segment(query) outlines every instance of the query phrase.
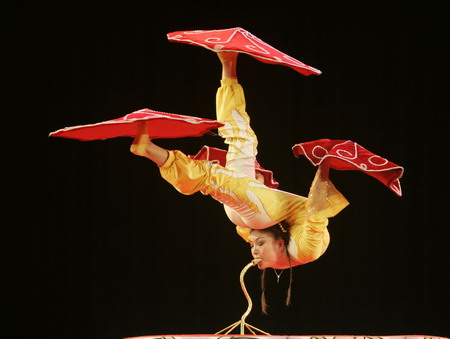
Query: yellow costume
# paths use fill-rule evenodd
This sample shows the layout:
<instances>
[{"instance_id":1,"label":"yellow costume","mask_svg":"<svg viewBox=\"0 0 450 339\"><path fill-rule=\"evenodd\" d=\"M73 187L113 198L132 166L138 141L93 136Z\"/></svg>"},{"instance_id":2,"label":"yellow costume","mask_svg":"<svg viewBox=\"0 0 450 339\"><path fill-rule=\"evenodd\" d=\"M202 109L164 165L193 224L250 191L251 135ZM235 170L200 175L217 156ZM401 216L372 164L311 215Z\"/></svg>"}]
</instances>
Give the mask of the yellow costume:
<instances>
[{"instance_id":1,"label":"yellow costume","mask_svg":"<svg viewBox=\"0 0 450 339\"><path fill-rule=\"evenodd\" d=\"M289 253L294 260L293 265L303 264L315 260L323 254L328 246L330 239L327 227L329 218L335 215L348 205L347 200L339 193L328 179L328 175L319 169L313 182L308 198L279 190L269 188L255 179L255 162L257 151L257 138L250 126L250 119L246 112L244 92L237 79L228 78L221 81L221 86L218 90L216 99L217 113L217 120L225 124L219 130L219 135L223 137L228 145L227 161L226 168L212 161L194 160L179 151L170 151L168 160L160 168L162 177L170 183L181 193L189 195L199 191L214 198L223 204L227 215L236 226L238 234L247 241L252 229L263 229L274 225L283 220L288 223L291 239L288 249Z\"/></svg>"}]
</instances>

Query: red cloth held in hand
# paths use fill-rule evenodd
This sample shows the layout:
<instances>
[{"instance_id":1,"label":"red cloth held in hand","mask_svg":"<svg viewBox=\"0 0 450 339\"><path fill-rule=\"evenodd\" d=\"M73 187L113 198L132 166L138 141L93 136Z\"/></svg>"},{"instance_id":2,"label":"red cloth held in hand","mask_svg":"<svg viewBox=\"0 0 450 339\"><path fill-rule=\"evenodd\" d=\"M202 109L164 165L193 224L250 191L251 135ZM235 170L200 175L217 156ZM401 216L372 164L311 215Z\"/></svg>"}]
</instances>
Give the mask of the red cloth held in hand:
<instances>
[{"instance_id":1,"label":"red cloth held in hand","mask_svg":"<svg viewBox=\"0 0 450 339\"><path fill-rule=\"evenodd\" d=\"M321 164L327 162L331 168L338 170L359 170L377 179L388 187L400 197L402 192L399 180L404 172L404 168L396 164L369 151L355 142L348 140L339 140L321 139L315 141L300 143L293 146L293 151L296 158L303 154L315 167Z\"/></svg>"}]
</instances>

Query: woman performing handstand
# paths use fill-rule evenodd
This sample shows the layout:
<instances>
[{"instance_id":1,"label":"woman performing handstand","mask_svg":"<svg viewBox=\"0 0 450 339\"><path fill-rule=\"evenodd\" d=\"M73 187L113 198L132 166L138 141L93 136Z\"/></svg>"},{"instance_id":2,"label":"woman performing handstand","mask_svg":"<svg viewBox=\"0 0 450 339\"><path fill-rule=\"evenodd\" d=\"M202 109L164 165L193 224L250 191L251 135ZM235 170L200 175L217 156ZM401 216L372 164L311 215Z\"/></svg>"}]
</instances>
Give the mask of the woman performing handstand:
<instances>
[{"instance_id":1,"label":"woman performing handstand","mask_svg":"<svg viewBox=\"0 0 450 339\"><path fill-rule=\"evenodd\" d=\"M257 138L250 126L250 119L246 111L244 92L238 81L236 69L238 52L218 52L218 56L222 66L221 87L217 90L216 100L217 120L225 125L219 128L219 134L228 146L226 166L219 166L217 162L205 160L194 160L177 150L166 150L152 143L143 124L130 149L132 153L148 158L158 165L162 176L182 194L190 195L199 192L209 195L223 204L227 216L235 226L240 236L250 243L254 263L261 269L269 268L280 269L290 268L316 260L323 254L329 245L330 237L327 229L328 219L334 216L349 204L327 177L329 170L326 163L320 166L313 181L308 197L301 196L265 186L260 177L255 173L255 163L257 151Z\"/></svg>"}]
</instances>

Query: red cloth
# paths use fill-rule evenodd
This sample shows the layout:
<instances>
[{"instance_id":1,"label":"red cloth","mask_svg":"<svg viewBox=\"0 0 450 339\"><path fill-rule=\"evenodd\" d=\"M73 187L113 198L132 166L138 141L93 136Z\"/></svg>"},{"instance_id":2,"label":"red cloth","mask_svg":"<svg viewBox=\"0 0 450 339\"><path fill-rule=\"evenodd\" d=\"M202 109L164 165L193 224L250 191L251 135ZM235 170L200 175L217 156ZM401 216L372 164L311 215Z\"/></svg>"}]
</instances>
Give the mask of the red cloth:
<instances>
[{"instance_id":1,"label":"red cloth","mask_svg":"<svg viewBox=\"0 0 450 339\"><path fill-rule=\"evenodd\" d=\"M203 146L200 150L196 155L189 155L190 158L197 160L207 160L209 161L218 160L221 166L226 166L226 157L227 151L225 150L208 146ZM264 185L271 188L278 188L279 184L273 177L273 172L269 170L265 169L255 160L255 170L263 175L264 179Z\"/></svg>"},{"instance_id":2,"label":"red cloth","mask_svg":"<svg viewBox=\"0 0 450 339\"><path fill-rule=\"evenodd\" d=\"M300 61L276 49L242 28L238 27L229 29L209 30L179 31L166 34L169 41L190 44L204 47L215 52L222 51L234 51L248 54L262 62L270 64L278 64L287 66L306 76L313 74L320 75L322 71L307 65Z\"/></svg>"},{"instance_id":3,"label":"red cloth","mask_svg":"<svg viewBox=\"0 0 450 339\"><path fill-rule=\"evenodd\" d=\"M142 121L148 121L149 137L153 139L164 138L178 138L185 137L200 136L213 129L223 126L223 124L217 121L189 116L173 114L155 111L148 109L142 109L119 118L92 124L67 127L50 133L49 136L76 139L84 141L93 140L99 140L118 137L135 137L138 123Z\"/></svg>"},{"instance_id":4,"label":"red cloth","mask_svg":"<svg viewBox=\"0 0 450 339\"><path fill-rule=\"evenodd\" d=\"M399 180L404 172L404 168L393 163L373 153L356 143L349 140L339 140L321 139L319 140L297 144L293 146L293 151L296 158L303 154L315 167L327 161L330 167L337 170L359 170L377 179L388 187L400 197L402 192Z\"/></svg>"}]
</instances>

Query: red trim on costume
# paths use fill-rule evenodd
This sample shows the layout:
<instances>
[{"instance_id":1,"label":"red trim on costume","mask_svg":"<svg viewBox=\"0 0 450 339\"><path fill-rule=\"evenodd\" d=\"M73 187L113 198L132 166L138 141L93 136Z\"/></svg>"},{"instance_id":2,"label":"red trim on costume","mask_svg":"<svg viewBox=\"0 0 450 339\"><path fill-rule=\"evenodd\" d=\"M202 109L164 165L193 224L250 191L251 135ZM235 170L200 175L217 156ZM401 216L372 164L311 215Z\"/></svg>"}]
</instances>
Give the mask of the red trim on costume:
<instances>
[{"instance_id":1,"label":"red trim on costume","mask_svg":"<svg viewBox=\"0 0 450 339\"><path fill-rule=\"evenodd\" d=\"M203 146L196 155L189 155L190 158L197 160L203 160L214 161L214 160L218 161L220 166L226 166L226 157L227 151L222 149L217 148L208 146ZM265 169L259 164L257 160L255 160L255 170L263 175L264 179L264 184L268 187L276 189L280 184L274 179L272 171Z\"/></svg>"}]
</instances>

